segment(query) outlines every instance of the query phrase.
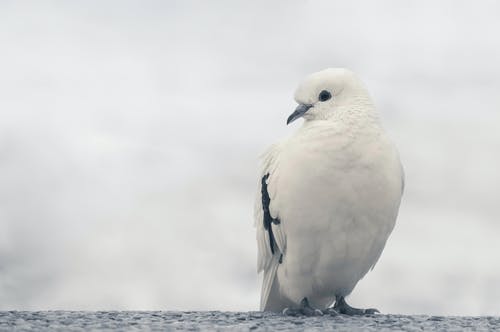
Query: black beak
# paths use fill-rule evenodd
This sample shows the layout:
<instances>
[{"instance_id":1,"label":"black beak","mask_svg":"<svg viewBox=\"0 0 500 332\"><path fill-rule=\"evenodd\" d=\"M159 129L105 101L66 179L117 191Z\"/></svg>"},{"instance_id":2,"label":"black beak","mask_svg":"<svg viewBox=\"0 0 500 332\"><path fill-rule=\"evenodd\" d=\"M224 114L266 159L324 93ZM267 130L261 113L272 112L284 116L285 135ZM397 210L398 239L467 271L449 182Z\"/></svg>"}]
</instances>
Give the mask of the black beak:
<instances>
[{"instance_id":1,"label":"black beak","mask_svg":"<svg viewBox=\"0 0 500 332\"><path fill-rule=\"evenodd\" d=\"M313 105L301 104L299 104L293 113L288 117L287 121L287 125L297 119L303 116L303 114L307 112Z\"/></svg>"}]
</instances>

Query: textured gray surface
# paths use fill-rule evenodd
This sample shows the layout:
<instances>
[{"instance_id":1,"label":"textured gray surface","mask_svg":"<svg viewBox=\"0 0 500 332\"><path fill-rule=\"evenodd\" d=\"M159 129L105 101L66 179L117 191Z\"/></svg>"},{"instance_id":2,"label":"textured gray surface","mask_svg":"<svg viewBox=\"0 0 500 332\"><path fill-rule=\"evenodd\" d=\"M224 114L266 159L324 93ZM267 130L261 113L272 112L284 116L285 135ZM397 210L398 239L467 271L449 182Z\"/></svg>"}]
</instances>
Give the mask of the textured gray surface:
<instances>
[{"instance_id":1,"label":"textured gray surface","mask_svg":"<svg viewBox=\"0 0 500 332\"><path fill-rule=\"evenodd\" d=\"M2 311L0 315L0 331L41 331L45 330L68 331L93 330L151 330L155 331L184 330L211 330L252 331L267 330L271 331L280 330L292 330L323 331L327 330L350 331L372 331L376 330L385 331L393 330L399 331L485 331L500 330L500 317L450 317L428 316L378 315L363 317L333 316L313 317L286 317L275 314L255 312L194 312L148 311L106 311L94 312L72 311L49 311L37 312L15 311Z\"/></svg>"}]
</instances>

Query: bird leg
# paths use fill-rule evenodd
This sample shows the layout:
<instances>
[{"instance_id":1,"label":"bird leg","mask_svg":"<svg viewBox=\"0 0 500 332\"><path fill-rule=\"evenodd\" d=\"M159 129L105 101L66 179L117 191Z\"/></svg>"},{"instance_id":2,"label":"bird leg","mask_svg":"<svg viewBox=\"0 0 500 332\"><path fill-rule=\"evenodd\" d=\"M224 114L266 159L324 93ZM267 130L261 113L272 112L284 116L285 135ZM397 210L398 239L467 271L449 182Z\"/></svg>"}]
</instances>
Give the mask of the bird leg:
<instances>
[{"instance_id":1,"label":"bird leg","mask_svg":"<svg viewBox=\"0 0 500 332\"><path fill-rule=\"evenodd\" d=\"M292 308L286 308L283 310L283 314L287 316L297 316L301 315L308 316L320 316L324 314L321 310L312 308L309 303L308 299L305 296L300 303L300 307L296 309Z\"/></svg>"},{"instance_id":2,"label":"bird leg","mask_svg":"<svg viewBox=\"0 0 500 332\"><path fill-rule=\"evenodd\" d=\"M333 308L335 310L339 313L352 316L355 315L367 315L371 314L380 313L379 310L372 308L368 309L364 309L354 308L348 305L345 300L343 296L336 296L336 300L335 304Z\"/></svg>"}]
</instances>

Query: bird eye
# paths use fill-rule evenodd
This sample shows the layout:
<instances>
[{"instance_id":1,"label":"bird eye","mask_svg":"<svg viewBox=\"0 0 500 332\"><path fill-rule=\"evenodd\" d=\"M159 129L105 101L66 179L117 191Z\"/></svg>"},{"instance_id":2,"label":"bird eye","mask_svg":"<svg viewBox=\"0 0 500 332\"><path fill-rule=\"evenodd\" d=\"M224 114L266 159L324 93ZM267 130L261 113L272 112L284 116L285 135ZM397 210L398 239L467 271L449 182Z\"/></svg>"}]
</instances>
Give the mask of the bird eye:
<instances>
[{"instance_id":1,"label":"bird eye","mask_svg":"<svg viewBox=\"0 0 500 332\"><path fill-rule=\"evenodd\" d=\"M323 102L329 100L331 97L331 93L329 92L330 91L324 90L320 92L319 97L318 96L319 101Z\"/></svg>"}]
</instances>

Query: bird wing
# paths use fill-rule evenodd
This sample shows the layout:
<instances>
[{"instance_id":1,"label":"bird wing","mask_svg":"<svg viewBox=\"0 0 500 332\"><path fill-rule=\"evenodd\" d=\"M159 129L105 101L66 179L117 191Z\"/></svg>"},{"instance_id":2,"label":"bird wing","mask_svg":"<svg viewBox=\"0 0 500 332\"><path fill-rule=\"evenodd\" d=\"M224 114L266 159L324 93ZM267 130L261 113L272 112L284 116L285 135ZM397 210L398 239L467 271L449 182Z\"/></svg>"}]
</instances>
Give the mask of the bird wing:
<instances>
[{"instance_id":1,"label":"bird wing","mask_svg":"<svg viewBox=\"0 0 500 332\"><path fill-rule=\"evenodd\" d=\"M399 159L399 155L398 153L399 168L400 172L401 190L401 196L403 195L405 187L405 174L404 169L400 160ZM374 249L374 250L379 252L378 256L375 259L370 269L370 271L373 270L379 259L382 253L382 250L385 246L385 241L379 251L378 248ZM389 234L392 230L392 228L389 230ZM394 223L393 225L392 227L394 227Z\"/></svg>"},{"instance_id":2,"label":"bird wing","mask_svg":"<svg viewBox=\"0 0 500 332\"><path fill-rule=\"evenodd\" d=\"M286 238L283 229L283 224L273 206L273 200L276 196L276 186L277 178L276 171L279 160L280 144L275 144L269 148L263 156L263 161L262 168L259 179L259 189L257 193L255 202L254 219L257 232L258 255L257 266L258 272L264 271L264 275L261 296L261 310L264 310L274 281L277 269L281 259L286 249Z\"/></svg>"}]
</instances>

